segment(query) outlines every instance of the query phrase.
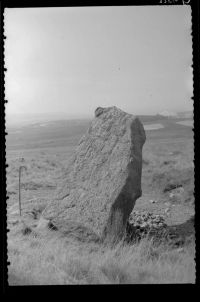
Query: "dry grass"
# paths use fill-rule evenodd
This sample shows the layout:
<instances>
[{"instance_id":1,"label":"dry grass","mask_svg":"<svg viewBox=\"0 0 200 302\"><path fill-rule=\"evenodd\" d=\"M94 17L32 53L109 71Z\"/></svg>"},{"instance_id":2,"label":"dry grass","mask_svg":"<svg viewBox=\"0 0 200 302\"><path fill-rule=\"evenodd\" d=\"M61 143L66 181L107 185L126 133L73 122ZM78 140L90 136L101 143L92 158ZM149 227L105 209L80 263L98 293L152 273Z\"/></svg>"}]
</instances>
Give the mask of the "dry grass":
<instances>
[{"instance_id":1,"label":"dry grass","mask_svg":"<svg viewBox=\"0 0 200 302\"><path fill-rule=\"evenodd\" d=\"M57 284L113 284L170 283L195 283L195 264L194 259L195 255L193 243L181 249L177 249L167 248L164 244L157 245L151 240L146 238L134 245L128 244L121 242L117 245L113 247L105 246L94 243L82 243L72 239L60 237L56 235L52 235L52 230L51 233L39 236L34 236L34 232L24 237L21 233L9 240L9 260L11 264L9 268L9 281L11 285L16 284L20 285L27 284L44 284L48 285ZM20 276L20 280L17 280L17 276Z\"/></svg>"}]
</instances>

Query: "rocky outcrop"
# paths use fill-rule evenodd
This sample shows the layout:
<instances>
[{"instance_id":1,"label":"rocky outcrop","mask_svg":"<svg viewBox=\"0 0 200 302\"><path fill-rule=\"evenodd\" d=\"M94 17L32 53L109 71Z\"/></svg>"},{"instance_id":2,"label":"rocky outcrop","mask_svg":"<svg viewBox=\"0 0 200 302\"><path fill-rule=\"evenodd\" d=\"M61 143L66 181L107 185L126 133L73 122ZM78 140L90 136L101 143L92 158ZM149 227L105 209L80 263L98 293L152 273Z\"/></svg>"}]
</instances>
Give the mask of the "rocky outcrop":
<instances>
[{"instance_id":1,"label":"rocky outcrop","mask_svg":"<svg viewBox=\"0 0 200 302\"><path fill-rule=\"evenodd\" d=\"M143 211L134 211L130 214L126 230L126 240L133 242L138 241L147 236L149 239L153 239L154 243L159 243L166 244L172 247L179 247L183 245L188 235L191 236L191 233L188 232L188 234L182 231L181 232L182 225L170 226L166 223L164 215L158 214L154 214L147 211L141 210Z\"/></svg>"},{"instance_id":2,"label":"rocky outcrop","mask_svg":"<svg viewBox=\"0 0 200 302\"><path fill-rule=\"evenodd\" d=\"M133 225L133 226L137 228L144 229L148 228L149 230L152 229L157 229L166 227L167 224L166 224L164 216L165 215L155 214L145 211L141 212L137 211L133 211L130 216L129 219L129 223Z\"/></svg>"},{"instance_id":3,"label":"rocky outcrop","mask_svg":"<svg viewBox=\"0 0 200 302\"><path fill-rule=\"evenodd\" d=\"M79 228L87 229L96 234L102 239L112 240L117 240L123 237L126 227L127 221L136 201L141 195L142 154L142 148L146 138L144 129L139 119L130 114L124 112L116 107L101 108L100 107L95 110L95 117L92 121L87 132L82 138L79 143L76 150L67 167L63 178L63 182L57 192L56 200L53 200L43 213L43 217L50 220L58 228L65 228L71 223Z\"/></svg>"}]
</instances>

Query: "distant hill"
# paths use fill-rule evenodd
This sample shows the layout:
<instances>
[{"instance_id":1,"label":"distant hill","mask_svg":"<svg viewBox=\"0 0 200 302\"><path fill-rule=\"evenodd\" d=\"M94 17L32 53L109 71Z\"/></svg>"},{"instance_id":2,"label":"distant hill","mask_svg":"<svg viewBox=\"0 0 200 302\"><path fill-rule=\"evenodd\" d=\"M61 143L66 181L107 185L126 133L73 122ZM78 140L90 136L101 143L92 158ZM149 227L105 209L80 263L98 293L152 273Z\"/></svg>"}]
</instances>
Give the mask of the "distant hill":
<instances>
[{"instance_id":1,"label":"distant hill","mask_svg":"<svg viewBox=\"0 0 200 302\"><path fill-rule=\"evenodd\" d=\"M158 121L162 119L166 119L168 118L159 114L155 114L157 115L138 115L138 117L141 121L141 122L145 123L149 122L153 122Z\"/></svg>"},{"instance_id":2,"label":"distant hill","mask_svg":"<svg viewBox=\"0 0 200 302\"><path fill-rule=\"evenodd\" d=\"M138 115L138 116L143 123L148 123L160 121L163 120L172 119L176 120L175 119L179 120L180 119L193 119L193 112L191 111L176 112L168 111L166 110L154 115Z\"/></svg>"},{"instance_id":3,"label":"distant hill","mask_svg":"<svg viewBox=\"0 0 200 302\"><path fill-rule=\"evenodd\" d=\"M165 110L165 111L160 112L158 115L163 117L172 118L193 118L193 113L192 111L188 111L174 112Z\"/></svg>"},{"instance_id":4,"label":"distant hill","mask_svg":"<svg viewBox=\"0 0 200 302\"><path fill-rule=\"evenodd\" d=\"M167 118L172 117L177 118L177 113L175 112L165 110L165 111L160 112L159 114L160 116L169 117Z\"/></svg>"},{"instance_id":5,"label":"distant hill","mask_svg":"<svg viewBox=\"0 0 200 302\"><path fill-rule=\"evenodd\" d=\"M183 112L178 112L177 114L179 118L193 118L193 112L191 111L185 111Z\"/></svg>"},{"instance_id":6,"label":"distant hill","mask_svg":"<svg viewBox=\"0 0 200 302\"><path fill-rule=\"evenodd\" d=\"M86 117L80 117L82 118L75 116L69 116L65 113L56 114L52 114L46 113L48 114L26 114L28 115L22 114L12 114L7 115L6 113L6 127L18 127L36 124L43 123L48 123L62 121L72 121L73 124L73 121L82 120L87 120L90 118Z\"/></svg>"}]
</instances>

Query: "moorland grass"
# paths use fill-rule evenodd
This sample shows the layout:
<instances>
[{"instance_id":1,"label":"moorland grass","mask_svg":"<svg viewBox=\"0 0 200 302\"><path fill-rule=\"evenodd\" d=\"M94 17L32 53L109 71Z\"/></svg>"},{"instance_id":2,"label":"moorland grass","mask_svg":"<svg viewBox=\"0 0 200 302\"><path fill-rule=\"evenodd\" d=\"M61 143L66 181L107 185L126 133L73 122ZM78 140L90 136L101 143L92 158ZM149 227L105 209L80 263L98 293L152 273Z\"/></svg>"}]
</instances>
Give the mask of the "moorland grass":
<instances>
[{"instance_id":1,"label":"moorland grass","mask_svg":"<svg viewBox=\"0 0 200 302\"><path fill-rule=\"evenodd\" d=\"M195 252L194 243L190 243L182 248L172 248L163 243L155 244L153 240L147 237L134 244L122 242L122 241L114 246L105 245L92 242L88 243L79 242L73 239L60 237L55 234L35 235L32 233L26 236L18 233L18 236L11 236L9 243L9 260L11 264L9 268L9 279L10 285L15 284L21 285L26 284L102 284L140 284L144 283L149 284L154 283L158 284L169 283L195 283ZM20 280L14 281L13 276L20 276Z\"/></svg>"},{"instance_id":2,"label":"moorland grass","mask_svg":"<svg viewBox=\"0 0 200 302\"><path fill-rule=\"evenodd\" d=\"M195 283L195 247L194 242L186 245L181 249L175 249L163 243L156 245L151 239L145 238L134 244L121 242L115 246L106 246L92 242L88 243L67 237L60 237L57 232L49 231L49 233L38 234L34 232L23 234L18 224L13 224L8 235L8 252L10 264L9 269L9 285L40 284L118 284L129 283L133 284L150 283ZM10 137L9 145L13 142L12 150L7 153L7 190L9 194L8 206L8 216L15 212L18 199L18 159L22 154L28 167L27 173L22 174L22 206L24 214L26 208L35 209L39 215L46 205L45 200L37 201L37 197L47 199L52 198L55 189L61 181L69 159L75 149L80 135L71 140L67 138L65 126L62 131L63 137L58 140L50 128L49 134L54 143L50 144L44 133L44 139L40 142L37 136L29 138L38 148L26 147L27 139L23 135L20 147L14 138ZM193 200L194 180L193 171L194 167L193 162L194 155L192 134L190 130L181 125L175 126L170 123L168 128L147 132L147 138L143 150L142 190L144 195L152 199L156 192L159 201L168 198L164 190L170 186L183 184L184 189L183 202L190 207Z\"/></svg>"}]
</instances>

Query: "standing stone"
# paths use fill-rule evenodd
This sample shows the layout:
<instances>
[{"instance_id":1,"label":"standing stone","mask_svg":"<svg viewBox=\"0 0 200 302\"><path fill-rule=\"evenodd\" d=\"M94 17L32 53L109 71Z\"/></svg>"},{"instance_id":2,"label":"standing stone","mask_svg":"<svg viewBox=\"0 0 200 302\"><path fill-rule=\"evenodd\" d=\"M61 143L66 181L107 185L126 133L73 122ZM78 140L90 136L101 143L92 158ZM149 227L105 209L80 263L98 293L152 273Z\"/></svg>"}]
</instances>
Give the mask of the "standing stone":
<instances>
[{"instance_id":1,"label":"standing stone","mask_svg":"<svg viewBox=\"0 0 200 302\"><path fill-rule=\"evenodd\" d=\"M76 150L67 167L63 179L63 183L57 192L56 200L53 200L43 213L43 218L50 219L59 228L71 228L74 230L91 230L103 240L118 240L123 237L126 227L127 221L136 201L142 195L141 186L142 162L142 148L146 138L144 129L139 119L130 114L124 112L116 107L101 108L100 107L95 110L95 117L92 121L87 132L82 138L79 143Z\"/></svg>"}]
</instances>

